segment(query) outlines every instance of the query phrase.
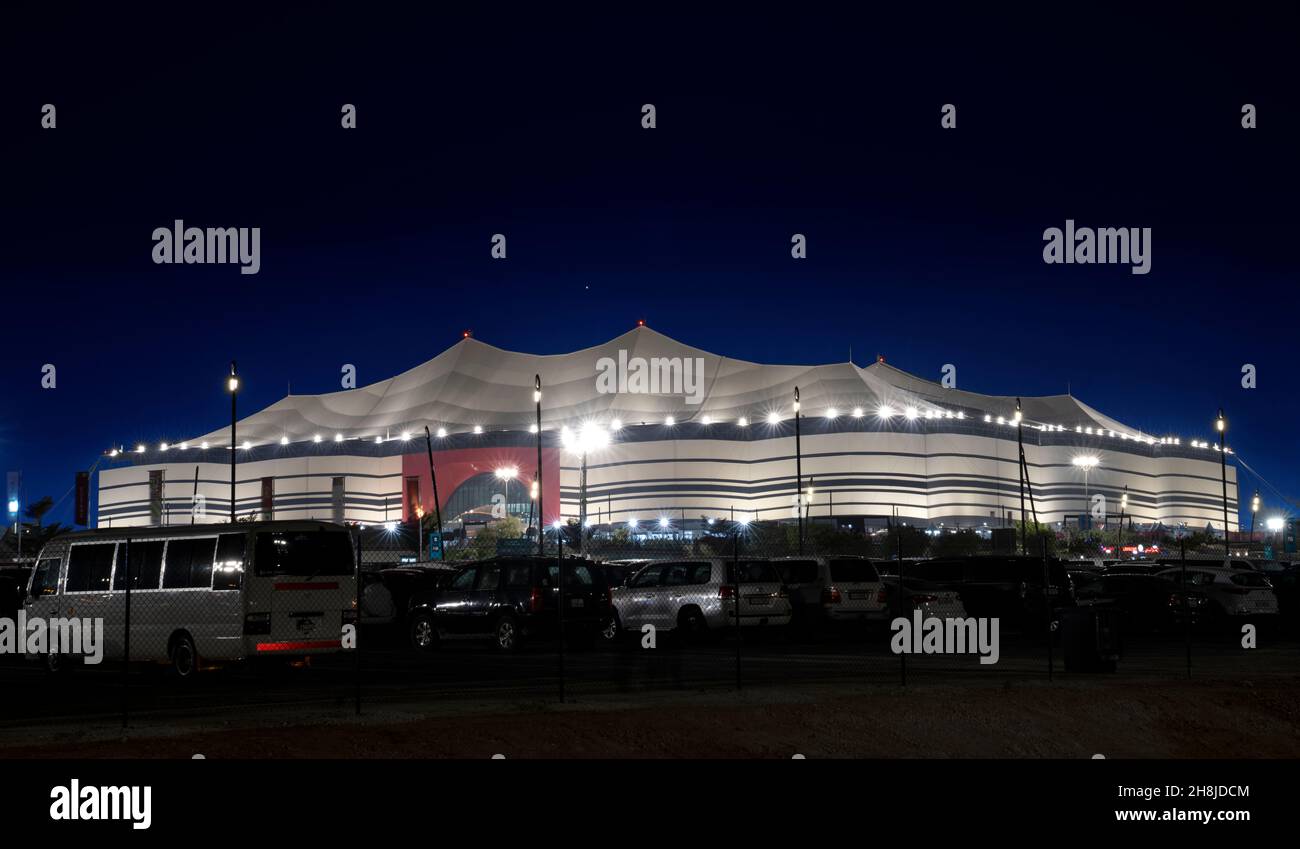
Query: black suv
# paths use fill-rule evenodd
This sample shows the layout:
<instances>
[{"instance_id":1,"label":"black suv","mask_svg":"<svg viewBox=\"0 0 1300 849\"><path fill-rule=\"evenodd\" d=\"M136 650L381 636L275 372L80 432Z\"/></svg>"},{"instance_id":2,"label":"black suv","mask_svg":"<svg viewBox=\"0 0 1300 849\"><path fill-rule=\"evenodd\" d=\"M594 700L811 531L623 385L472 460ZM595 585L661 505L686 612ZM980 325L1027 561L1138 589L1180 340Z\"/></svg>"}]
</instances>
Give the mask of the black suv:
<instances>
[{"instance_id":1,"label":"black suv","mask_svg":"<svg viewBox=\"0 0 1300 849\"><path fill-rule=\"evenodd\" d=\"M407 618L410 642L417 651L435 650L443 637L488 637L500 651L514 651L523 639L559 636L563 603L563 627L565 639L578 646L590 646L610 616L610 593L603 571L593 562L579 558L564 558L564 586L557 580L560 570L556 558L528 557L496 557L466 565L442 588L412 595Z\"/></svg>"},{"instance_id":2,"label":"black suv","mask_svg":"<svg viewBox=\"0 0 1300 849\"><path fill-rule=\"evenodd\" d=\"M976 617L998 617L1011 627L1036 629L1045 621L1043 592L1044 578L1044 563L1040 557L1006 556L970 557L938 558L905 566L905 577L930 581L944 588L958 591L968 615ZM1075 606L1074 586L1064 564L1050 557L1047 562L1048 598L1052 607Z\"/></svg>"}]
</instances>

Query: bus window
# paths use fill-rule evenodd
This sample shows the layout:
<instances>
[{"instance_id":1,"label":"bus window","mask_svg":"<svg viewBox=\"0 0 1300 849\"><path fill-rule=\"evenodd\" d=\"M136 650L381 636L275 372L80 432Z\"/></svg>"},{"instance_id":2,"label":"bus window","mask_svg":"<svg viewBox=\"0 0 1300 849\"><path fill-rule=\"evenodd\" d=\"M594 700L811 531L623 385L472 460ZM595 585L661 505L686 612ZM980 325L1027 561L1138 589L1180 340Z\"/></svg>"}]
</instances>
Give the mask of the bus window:
<instances>
[{"instance_id":1,"label":"bus window","mask_svg":"<svg viewBox=\"0 0 1300 849\"><path fill-rule=\"evenodd\" d=\"M224 534L219 537L212 586L212 590L237 590L241 587L244 568L246 534Z\"/></svg>"},{"instance_id":2,"label":"bus window","mask_svg":"<svg viewBox=\"0 0 1300 849\"><path fill-rule=\"evenodd\" d=\"M255 544L255 575L261 577L288 576L344 576L353 574L354 564L350 533L337 531L305 530L278 532L258 532Z\"/></svg>"},{"instance_id":3,"label":"bus window","mask_svg":"<svg viewBox=\"0 0 1300 849\"><path fill-rule=\"evenodd\" d=\"M31 596L38 597L57 594L61 559L62 558L44 558L39 561L34 573L31 586Z\"/></svg>"},{"instance_id":4,"label":"bus window","mask_svg":"<svg viewBox=\"0 0 1300 849\"><path fill-rule=\"evenodd\" d=\"M122 559L129 557L132 580L130 587L133 592L144 589L158 589L162 564L164 541L148 541L146 542L134 542L122 546ZM113 591L124 591L126 587L126 568L120 563L113 578Z\"/></svg>"},{"instance_id":5,"label":"bus window","mask_svg":"<svg viewBox=\"0 0 1300 849\"><path fill-rule=\"evenodd\" d=\"M216 544L216 538L202 538L198 539L174 539L167 542L163 582L163 589L206 588L211 587L211 576Z\"/></svg>"},{"instance_id":6,"label":"bus window","mask_svg":"<svg viewBox=\"0 0 1300 849\"><path fill-rule=\"evenodd\" d=\"M98 543L94 544L73 545L71 549L65 587L65 592L105 592L109 591L116 543Z\"/></svg>"}]
</instances>

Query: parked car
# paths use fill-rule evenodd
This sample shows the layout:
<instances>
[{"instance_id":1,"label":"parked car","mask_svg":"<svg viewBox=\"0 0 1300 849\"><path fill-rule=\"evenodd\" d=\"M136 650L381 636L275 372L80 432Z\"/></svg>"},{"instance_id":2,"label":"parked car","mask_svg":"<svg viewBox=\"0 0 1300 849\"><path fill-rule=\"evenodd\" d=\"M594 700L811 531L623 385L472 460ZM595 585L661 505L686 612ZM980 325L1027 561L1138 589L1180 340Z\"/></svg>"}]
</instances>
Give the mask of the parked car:
<instances>
[{"instance_id":1,"label":"parked car","mask_svg":"<svg viewBox=\"0 0 1300 849\"><path fill-rule=\"evenodd\" d=\"M1256 568L1269 580L1278 602L1280 616L1293 621L1300 612L1300 563L1273 560L1256 562Z\"/></svg>"},{"instance_id":2,"label":"parked car","mask_svg":"<svg viewBox=\"0 0 1300 849\"><path fill-rule=\"evenodd\" d=\"M887 617L891 619L897 616L911 617L914 610L919 610L924 618L966 618L968 614L959 592L922 579L903 577L901 584L901 605L899 597L900 586L897 574L882 576L881 600Z\"/></svg>"},{"instance_id":3,"label":"parked car","mask_svg":"<svg viewBox=\"0 0 1300 849\"><path fill-rule=\"evenodd\" d=\"M494 557L461 567L444 588L418 593L411 598L407 619L410 642L417 651L433 651L443 638L487 638L501 651L513 651L526 639L559 637L562 624L564 637L579 646L591 644L609 617L609 590L602 571L594 562L581 558L563 559L563 586L559 579L561 568L554 558L530 557Z\"/></svg>"},{"instance_id":4,"label":"parked car","mask_svg":"<svg viewBox=\"0 0 1300 849\"><path fill-rule=\"evenodd\" d=\"M889 613L883 599L881 578L871 560L859 557L789 557L772 560L789 595L792 608L792 624L809 628L815 628L834 622L883 622Z\"/></svg>"},{"instance_id":5,"label":"parked car","mask_svg":"<svg viewBox=\"0 0 1300 849\"><path fill-rule=\"evenodd\" d=\"M1208 620L1232 620L1244 617L1274 617L1279 613L1278 600L1267 577L1262 573L1217 565L1210 566L1198 564L1194 567L1189 563L1185 568L1181 566L1165 570L1159 575L1180 582L1185 570L1185 587L1202 592L1208 597L1207 616Z\"/></svg>"},{"instance_id":6,"label":"parked car","mask_svg":"<svg viewBox=\"0 0 1300 849\"><path fill-rule=\"evenodd\" d=\"M457 575L457 566L453 564L412 564L381 569L379 575L384 587L390 595L395 615L394 623L402 634L407 628L407 617L413 597L431 593L446 586ZM362 623L367 623L364 617Z\"/></svg>"},{"instance_id":7,"label":"parked car","mask_svg":"<svg viewBox=\"0 0 1300 849\"><path fill-rule=\"evenodd\" d=\"M612 588L623 587L635 573L652 561L648 559L623 559L604 561L601 565L605 572L608 585Z\"/></svg>"},{"instance_id":8,"label":"parked car","mask_svg":"<svg viewBox=\"0 0 1300 849\"><path fill-rule=\"evenodd\" d=\"M1047 582L1046 603L1053 608L1073 606L1075 602L1072 582L1063 562L1049 557L1045 568L1043 558L1030 556L978 557L941 558L917 562L906 569L903 576L921 579L958 592L967 612L974 617L998 617L1006 626L1035 628L1046 621L1046 609L1044 605L1044 573Z\"/></svg>"},{"instance_id":9,"label":"parked car","mask_svg":"<svg viewBox=\"0 0 1300 849\"><path fill-rule=\"evenodd\" d=\"M0 618L14 619L18 610L22 609L28 581L32 571L31 567L0 568Z\"/></svg>"},{"instance_id":10,"label":"parked car","mask_svg":"<svg viewBox=\"0 0 1300 849\"><path fill-rule=\"evenodd\" d=\"M1076 583L1077 602L1081 606L1113 608L1120 612L1122 627L1126 632L1143 632L1180 629L1189 624L1196 628L1207 618L1210 602L1208 595L1198 588L1186 587L1168 576L1154 575L1143 572L1126 573L1109 571L1092 582Z\"/></svg>"},{"instance_id":11,"label":"parked car","mask_svg":"<svg viewBox=\"0 0 1300 849\"><path fill-rule=\"evenodd\" d=\"M737 597L739 593L739 623L741 627L782 626L791 622L791 603L776 567L767 560L742 560L737 564L725 559L695 559L690 560L655 562L644 567L623 587L611 590L614 636L623 631L639 632L648 623L659 630L677 631L688 640L736 625L737 620Z\"/></svg>"}]
</instances>

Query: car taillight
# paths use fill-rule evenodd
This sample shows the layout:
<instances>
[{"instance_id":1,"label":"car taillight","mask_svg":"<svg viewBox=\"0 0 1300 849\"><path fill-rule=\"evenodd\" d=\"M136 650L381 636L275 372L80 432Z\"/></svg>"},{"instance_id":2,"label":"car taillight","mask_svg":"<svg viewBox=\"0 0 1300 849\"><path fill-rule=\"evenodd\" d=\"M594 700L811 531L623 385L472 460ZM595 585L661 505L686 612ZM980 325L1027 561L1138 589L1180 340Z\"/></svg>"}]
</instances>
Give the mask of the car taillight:
<instances>
[{"instance_id":1,"label":"car taillight","mask_svg":"<svg viewBox=\"0 0 1300 849\"><path fill-rule=\"evenodd\" d=\"M271 633L271 613L250 613L246 615L244 626L244 634L249 635L267 635Z\"/></svg>"},{"instance_id":2,"label":"car taillight","mask_svg":"<svg viewBox=\"0 0 1300 849\"><path fill-rule=\"evenodd\" d=\"M823 589L822 594L822 600L823 604L838 604L842 602L842 596L840 590L836 587L832 586Z\"/></svg>"},{"instance_id":3,"label":"car taillight","mask_svg":"<svg viewBox=\"0 0 1300 849\"><path fill-rule=\"evenodd\" d=\"M934 595L922 594L915 594L910 597L910 600L913 605L934 603L938 601L938 597Z\"/></svg>"},{"instance_id":4,"label":"car taillight","mask_svg":"<svg viewBox=\"0 0 1300 849\"><path fill-rule=\"evenodd\" d=\"M883 604L887 603L889 599L888 592L883 586L877 593L877 602Z\"/></svg>"},{"instance_id":5,"label":"car taillight","mask_svg":"<svg viewBox=\"0 0 1300 849\"><path fill-rule=\"evenodd\" d=\"M735 598L735 587L731 585L722 585L719 589L719 598L723 600L730 600Z\"/></svg>"},{"instance_id":6,"label":"car taillight","mask_svg":"<svg viewBox=\"0 0 1300 849\"><path fill-rule=\"evenodd\" d=\"M531 590L529 606L532 613L538 613L542 611L543 607L543 594L540 588L535 587Z\"/></svg>"}]
</instances>

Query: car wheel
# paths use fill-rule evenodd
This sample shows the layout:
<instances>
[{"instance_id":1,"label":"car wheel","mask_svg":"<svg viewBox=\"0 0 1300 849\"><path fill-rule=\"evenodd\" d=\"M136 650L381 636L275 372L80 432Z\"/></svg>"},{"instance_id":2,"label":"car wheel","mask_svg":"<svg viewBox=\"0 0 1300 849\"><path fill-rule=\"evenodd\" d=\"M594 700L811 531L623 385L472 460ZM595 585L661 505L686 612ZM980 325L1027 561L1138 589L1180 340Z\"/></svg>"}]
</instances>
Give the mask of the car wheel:
<instances>
[{"instance_id":1,"label":"car wheel","mask_svg":"<svg viewBox=\"0 0 1300 849\"><path fill-rule=\"evenodd\" d=\"M601 631L601 637L607 642L616 642L621 635L621 625L618 619L617 612L611 614L610 620L606 624Z\"/></svg>"},{"instance_id":2,"label":"car wheel","mask_svg":"<svg viewBox=\"0 0 1300 849\"><path fill-rule=\"evenodd\" d=\"M409 628L409 637L412 648L419 652L429 652L437 649L440 641L439 634L431 614L425 610L416 614L412 619Z\"/></svg>"},{"instance_id":3,"label":"car wheel","mask_svg":"<svg viewBox=\"0 0 1300 849\"><path fill-rule=\"evenodd\" d=\"M702 612L697 608L689 607L681 610L678 615L677 630L683 642L688 644L697 642L707 633L707 626L704 620Z\"/></svg>"},{"instance_id":4,"label":"car wheel","mask_svg":"<svg viewBox=\"0 0 1300 849\"><path fill-rule=\"evenodd\" d=\"M517 622L513 616L505 614L498 619L493 634L493 641L496 648L504 652L510 652L518 649L519 639L519 632Z\"/></svg>"},{"instance_id":5,"label":"car wheel","mask_svg":"<svg viewBox=\"0 0 1300 849\"><path fill-rule=\"evenodd\" d=\"M169 652L170 668L173 677L182 680L192 679L198 670L198 656L192 638L187 634L182 634L174 638Z\"/></svg>"}]
</instances>

